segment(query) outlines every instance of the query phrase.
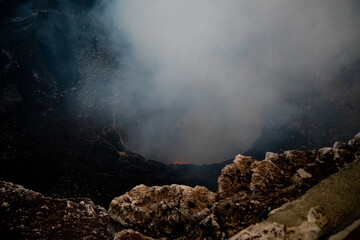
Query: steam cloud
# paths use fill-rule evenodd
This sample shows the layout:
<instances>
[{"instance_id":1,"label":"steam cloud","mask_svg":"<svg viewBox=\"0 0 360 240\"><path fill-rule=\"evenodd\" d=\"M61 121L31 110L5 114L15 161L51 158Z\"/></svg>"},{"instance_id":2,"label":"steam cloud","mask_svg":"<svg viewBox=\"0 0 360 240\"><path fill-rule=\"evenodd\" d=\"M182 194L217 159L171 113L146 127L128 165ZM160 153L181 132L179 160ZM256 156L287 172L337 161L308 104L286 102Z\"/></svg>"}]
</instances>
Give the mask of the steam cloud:
<instances>
[{"instance_id":1,"label":"steam cloud","mask_svg":"<svg viewBox=\"0 0 360 240\"><path fill-rule=\"evenodd\" d=\"M319 89L324 82L332 79L340 67L358 57L360 52L360 10L358 1L346 0L322 0L318 1L306 0L253 0L249 1L231 0L220 1L214 0L119 0L106 3L103 19L109 30L114 48L119 52L120 69L114 77L113 91L118 98L116 109L119 115L125 117L125 121L132 124L132 129L128 131L128 144L131 149L148 157L168 163L181 160L199 164L219 162L230 158L237 154L249 149L259 135L263 125L265 111L276 104L284 105L284 109L292 109L284 114L290 114L297 111L286 103L279 102L279 96L307 86L308 82L316 82ZM124 40L128 44L124 47Z\"/></svg>"}]
</instances>

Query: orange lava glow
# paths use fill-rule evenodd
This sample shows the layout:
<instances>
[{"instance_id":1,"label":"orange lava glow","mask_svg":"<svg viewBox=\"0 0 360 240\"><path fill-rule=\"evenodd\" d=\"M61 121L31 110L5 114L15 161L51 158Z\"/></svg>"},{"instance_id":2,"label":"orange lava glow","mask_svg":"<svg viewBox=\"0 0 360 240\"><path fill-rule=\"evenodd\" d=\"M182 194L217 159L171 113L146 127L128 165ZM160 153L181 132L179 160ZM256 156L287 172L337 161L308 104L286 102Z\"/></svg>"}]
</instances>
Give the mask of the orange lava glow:
<instances>
[{"instance_id":1,"label":"orange lava glow","mask_svg":"<svg viewBox=\"0 0 360 240\"><path fill-rule=\"evenodd\" d=\"M177 160L173 162L173 164L184 165L185 164L189 164L189 161L184 159L180 159L182 160Z\"/></svg>"}]
</instances>

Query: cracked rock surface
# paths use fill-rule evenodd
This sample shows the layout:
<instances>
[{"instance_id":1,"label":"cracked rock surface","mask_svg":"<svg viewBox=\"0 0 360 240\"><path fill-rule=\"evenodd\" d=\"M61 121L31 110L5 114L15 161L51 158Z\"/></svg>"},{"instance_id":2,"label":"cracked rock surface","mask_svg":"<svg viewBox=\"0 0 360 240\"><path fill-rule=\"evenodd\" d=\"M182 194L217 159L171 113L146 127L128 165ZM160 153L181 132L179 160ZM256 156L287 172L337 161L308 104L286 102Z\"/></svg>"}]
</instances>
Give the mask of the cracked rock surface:
<instances>
[{"instance_id":1,"label":"cracked rock surface","mask_svg":"<svg viewBox=\"0 0 360 240\"><path fill-rule=\"evenodd\" d=\"M140 185L123 195L114 199L110 204L109 215L111 219L110 226L114 234L129 229L136 231L147 237L173 239L225 239L233 236L250 225L266 219L270 211L288 202L298 198L310 188L336 172L344 166L359 158L360 133L347 143L336 142L332 148L328 147L317 150L305 151L290 150L280 154L268 153L263 161L258 161L248 156L237 155L232 163L224 167L218 179L218 190L215 194L203 187L192 188L180 185L148 187L144 185ZM307 235L300 228L300 234Z\"/></svg>"},{"instance_id":2,"label":"cracked rock surface","mask_svg":"<svg viewBox=\"0 0 360 240\"><path fill-rule=\"evenodd\" d=\"M264 239L268 239L287 240L294 239L309 240L313 240L317 239L319 233L327 220L321 208L315 207L310 210L306 219L299 226L293 227L287 227L286 225L275 222L271 223L261 223L250 227L242 231L238 234L231 238L231 240L235 240Z\"/></svg>"},{"instance_id":3,"label":"cracked rock surface","mask_svg":"<svg viewBox=\"0 0 360 240\"><path fill-rule=\"evenodd\" d=\"M56 240L71 239L81 239L98 240L111 239L111 235L107 232L107 225L109 218L105 209L99 206L93 204L91 200L86 198L72 199L62 199L46 197L39 193L26 189L22 186L6 182L0 181L0 195L1 203L0 207L1 225L0 231L2 239L52 239Z\"/></svg>"},{"instance_id":4,"label":"cracked rock surface","mask_svg":"<svg viewBox=\"0 0 360 240\"><path fill-rule=\"evenodd\" d=\"M109 214L114 221L114 231L120 230L125 226L144 233L150 232L152 236L157 237L166 236L172 238L180 238L182 233L186 232L189 238L194 239L208 237L209 234L216 238L215 234L219 231L219 227L216 222L212 217L210 209L213 202L215 202L216 194L203 187L197 186L193 188L187 186L174 184L174 185L158 187L160 186L149 187L142 185L137 186L127 193L114 199L110 205Z\"/></svg>"},{"instance_id":5,"label":"cracked rock surface","mask_svg":"<svg viewBox=\"0 0 360 240\"><path fill-rule=\"evenodd\" d=\"M334 174L310 189L302 196L298 199L290 202L271 212L266 220L258 224L250 226L243 230L230 239L232 240L261 239L277 239L282 240L293 239L314 240L320 238L327 239L331 236L336 235L349 225L356 222L360 217L360 211L358 207L360 203L360 159L358 158L348 165L344 166L338 173ZM329 238L332 239L342 239L352 231L347 231L343 233L343 238ZM346 238L349 239L358 239L356 238Z\"/></svg>"}]
</instances>

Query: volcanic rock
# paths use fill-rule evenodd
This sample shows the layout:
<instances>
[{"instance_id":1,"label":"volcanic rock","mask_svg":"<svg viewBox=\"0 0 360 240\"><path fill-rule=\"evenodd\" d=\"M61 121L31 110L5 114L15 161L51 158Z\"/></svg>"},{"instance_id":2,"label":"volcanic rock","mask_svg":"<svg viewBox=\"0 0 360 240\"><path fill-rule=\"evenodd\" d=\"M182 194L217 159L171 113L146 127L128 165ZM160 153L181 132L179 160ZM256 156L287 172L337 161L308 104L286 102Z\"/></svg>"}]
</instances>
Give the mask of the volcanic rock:
<instances>
[{"instance_id":1,"label":"volcanic rock","mask_svg":"<svg viewBox=\"0 0 360 240\"><path fill-rule=\"evenodd\" d=\"M111 235L107 231L108 215L104 208L96 205L89 199L79 199L75 202L76 199L71 200L46 197L39 193L26 189L22 186L7 182L0 181L0 195L1 203L0 207L1 223L0 234L2 239L52 239L56 240L71 239L86 239L99 240L110 239Z\"/></svg>"},{"instance_id":2,"label":"volcanic rock","mask_svg":"<svg viewBox=\"0 0 360 240\"><path fill-rule=\"evenodd\" d=\"M360 211L358 207L360 203L360 159L356 159L351 163L343 168L337 173L332 175L317 185L313 187L297 200L288 203L270 213L268 219L261 223L251 226L237 234L231 240L252 239L251 237L259 236L260 239L267 239L277 237L277 239L317 239L321 237L327 238L337 232L340 231L348 225L360 218Z\"/></svg>"},{"instance_id":3,"label":"volcanic rock","mask_svg":"<svg viewBox=\"0 0 360 240\"><path fill-rule=\"evenodd\" d=\"M359 148L360 146L360 133L359 133L354 137L355 138L349 141L349 145L355 148Z\"/></svg>"},{"instance_id":4,"label":"volcanic rock","mask_svg":"<svg viewBox=\"0 0 360 240\"><path fill-rule=\"evenodd\" d=\"M138 232L134 231L130 229L128 229L117 233L115 236L114 240L154 240L153 238L147 237Z\"/></svg>"},{"instance_id":5,"label":"volcanic rock","mask_svg":"<svg viewBox=\"0 0 360 240\"><path fill-rule=\"evenodd\" d=\"M311 178L312 176L312 175L301 168L296 171L299 175L301 178Z\"/></svg>"},{"instance_id":6,"label":"volcanic rock","mask_svg":"<svg viewBox=\"0 0 360 240\"><path fill-rule=\"evenodd\" d=\"M218 180L218 192L221 198L224 198L241 192L245 193L249 192L252 173L250 166L257 160L250 157L243 156L241 155L237 155L232 163L224 167Z\"/></svg>"},{"instance_id":7,"label":"volcanic rock","mask_svg":"<svg viewBox=\"0 0 360 240\"><path fill-rule=\"evenodd\" d=\"M326 218L321 208L315 207L310 210L308 214L307 218L301 225L294 227L288 227L285 225L274 222L275 223L263 223L252 226L242 231L235 236L230 239L232 240L238 240L261 239L268 239L287 240L292 239L313 240L317 239L319 233L321 229L326 223Z\"/></svg>"},{"instance_id":8,"label":"volcanic rock","mask_svg":"<svg viewBox=\"0 0 360 240\"><path fill-rule=\"evenodd\" d=\"M356 159L358 148L351 147L350 145L344 143L337 144L336 148L323 148L318 150L302 151L290 150L280 154L268 153L265 160L259 161L239 155L235 158L234 162L224 168L219 178L219 192L220 200L214 203L212 209L221 228L227 237L231 237L245 227L266 218L269 212L289 201L297 198L303 194L310 188L337 171L346 164ZM247 173L247 178L242 178L243 182L237 180L245 175L242 173Z\"/></svg>"},{"instance_id":9,"label":"volcanic rock","mask_svg":"<svg viewBox=\"0 0 360 240\"><path fill-rule=\"evenodd\" d=\"M181 185L175 185L159 187L148 187L141 185L136 187L124 195L114 199L110 205L109 214L113 234L127 229L131 229L149 237L156 238L164 237L168 239L220 239L229 238L252 224L258 223L267 218L270 211L279 207L288 202L296 199L305 193L309 189L354 160L358 158L360 150L356 145L357 137L348 143L336 143L333 148L323 148L318 150L304 151L291 150L280 154L268 153L265 160L258 161L250 157L237 155L232 163L224 167L218 179L218 193L213 193L203 187L192 188ZM269 225L265 228L275 228L277 233L285 238L290 236L300 236L311 240L312 233L307 230L321 225L317 219L314 224L312 217L317 210L312 210L309 219L299 223L286 230L283 223ZM325 220L319 214L318 219ZM316 207L315 203L310 207ZM308 208L306 213L311 210Z\"/></svg>"},{"instance_id":10,"label":"volcanic rock","mask_svg":"<svg viewBox=\"0 0 360 240\"><path fill-rule=\"evenodd\" d=\"M159 187L148 187L144 185L139 185L124 195L116 198L110 203L109 214L116 223L111 227L116 231L129 228L144 233L150 232L152 237L165 237L173 239L181 237L180 233L193 239L204 238L209 235L213 238L218 237L213 234L219 232L219 227L210 212L211 205L215 200L215 194L204 187L197 186L194 188L182 185L175 185Z\"/></svg>"}]
</instances>

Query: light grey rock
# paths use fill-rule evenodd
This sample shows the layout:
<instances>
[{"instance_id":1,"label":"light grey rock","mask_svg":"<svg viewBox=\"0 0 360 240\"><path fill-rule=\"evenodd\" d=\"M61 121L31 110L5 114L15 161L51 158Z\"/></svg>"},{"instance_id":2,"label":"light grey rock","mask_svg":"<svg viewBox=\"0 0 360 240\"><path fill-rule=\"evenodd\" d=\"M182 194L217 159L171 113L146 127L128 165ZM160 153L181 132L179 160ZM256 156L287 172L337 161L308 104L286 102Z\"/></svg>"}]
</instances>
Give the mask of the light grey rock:
<instances>
[{"instance_id":1,"label":"light grey rock","mask_svg":"<svg viewBox=\"0 0 360 240\"><path fill-rule=\"evenodd\" d=\"M214 239L220 234L218 225L210 211L210 207L216 199L216 194L203 187L197 186L193 188L187 186L174 184L174 185L158 187L160 186L148 187L144 185L140 185L123 195L112 200L109 210L109 216L118 223L111 227L117 231L129 228L144 233L151 231L153 237L160 237L173 238L180 237L174 230L191 238L204 238L203 233L208 232Z\"/></svg>"}]
</instances>

